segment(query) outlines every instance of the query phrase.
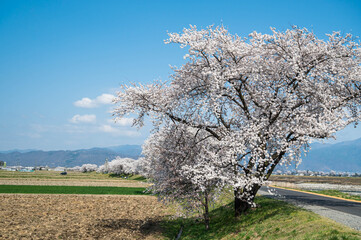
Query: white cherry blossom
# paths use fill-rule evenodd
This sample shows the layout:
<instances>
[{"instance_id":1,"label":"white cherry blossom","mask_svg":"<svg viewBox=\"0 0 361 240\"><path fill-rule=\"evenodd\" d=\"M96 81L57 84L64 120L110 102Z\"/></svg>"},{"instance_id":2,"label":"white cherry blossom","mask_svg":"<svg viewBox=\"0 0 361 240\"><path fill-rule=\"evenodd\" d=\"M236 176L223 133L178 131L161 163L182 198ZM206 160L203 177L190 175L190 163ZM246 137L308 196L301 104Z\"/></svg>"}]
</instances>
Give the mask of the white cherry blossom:
<instances>
[{"instance_id":1,"label":"white cherry blossom","mask_svg":"<svg viewBox=\"0 0 361 240\"><path fill-rule=\"evenodd\" d=\"M136 84L129 86L123 86L116 99L117 106L113 114L119 119L128 114L135 114L134 126L143 127L145 116L149 116L157 133L150 140L153 147L145 149L146 158L160 155L165 164L169 163L184 175L189 175L188 180L197 187L209 181L216 180L217 184L233 186L235 196L235 215L238 216L252 205L254 197L263 182L268 179L277 165L298 162L301 154L311 140L332 138L336 132L353 123L357 123L360 119L361 53L359 44L353 41L351 35L341 35L338 31L326 36L327 40L318 39L314 34L306 29L293 28L282 33L272 28L270 34L252 33L246 38L231 34L222 26L198 30L194 25L180 33L170 33L166 44L175 43L188 50L185 56L187 62L179 68L172 67L174 72L166 83L160 81L147 85ZM172 145L181 154L190 154L193 148L186 144L178 146L175 137L168 138L173 128L183 129L174 134L183 134L188 140L183 139L185 143L194 142L199 152L190 164L183 164L177 154L171 154L170 149L159 154L156 146Z\"/></svg>"}]
</instances>

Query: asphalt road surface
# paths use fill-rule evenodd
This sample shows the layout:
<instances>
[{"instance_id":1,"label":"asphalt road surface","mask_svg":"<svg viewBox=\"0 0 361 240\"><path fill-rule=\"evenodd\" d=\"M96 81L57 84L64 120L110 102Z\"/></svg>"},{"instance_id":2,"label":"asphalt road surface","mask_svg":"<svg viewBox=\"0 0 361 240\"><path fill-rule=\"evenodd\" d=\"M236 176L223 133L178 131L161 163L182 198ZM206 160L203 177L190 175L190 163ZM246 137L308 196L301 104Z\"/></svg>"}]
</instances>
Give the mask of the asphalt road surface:
<instances>
[{"instance_id":1,"label":"asphalt road surface","mask_svg":"<svg viewBox=\"0 0 361 240\"><path fill-rule=\"evenodd\" d=\"M360 231L361 231L361 203L344 200L316 195L307 193L271 187L262 187L259 192L262 195L286 201L302 207L312 211L323 216L330 218L338 222Z\"/></svg>"}]
</instances>

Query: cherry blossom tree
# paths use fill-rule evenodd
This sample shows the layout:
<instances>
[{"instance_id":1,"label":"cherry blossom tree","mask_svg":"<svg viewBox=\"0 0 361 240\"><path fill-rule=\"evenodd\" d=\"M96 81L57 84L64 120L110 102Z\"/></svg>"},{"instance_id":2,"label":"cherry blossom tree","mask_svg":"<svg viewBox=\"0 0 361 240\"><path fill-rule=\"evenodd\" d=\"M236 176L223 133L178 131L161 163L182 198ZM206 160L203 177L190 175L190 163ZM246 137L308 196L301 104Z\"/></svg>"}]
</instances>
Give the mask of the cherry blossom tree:
<instances>
[{"instance_id":1,"label":"cherry blossom tree","mask_svg":"<svg viewBox=\"0 0 361 240\"><path fill-rule=\"evenodd\" d=\"M91 172L96 171L98 167L97 166L96 164L84 164L80 167L80 171L84 173L87 172Z\"/></svg>"},{"instance_id":2,"label":"cherry blossom tree","mask_svg":"<svg viewBox=\"0 0 361 240\"><path fill-rule=\"evenodd\" d=\"M119 175L124 174L135 174L138 162L139 161L129 158L122 158L118 156L116 158L109 162L107 162L103 165L99 167L98 172L105 173L110 173Z\"/></svg>"},{"instance_id":3,"label":"cherry blossom tree","mask_svg":"<svg viewBox=\"0 0 361 240\"><path fill-rule=\"evenodd\" d=\"M207 165L219 170L210 175L201 175L205 178L218 178L234 188L235 202L235 215L239 216L252 206L257 191L270 176L278 164L288 164L292 161L299 161L301 153L313 139L325 139L333 137L334 133L353 123L357 124L360 118L361 60L361 51L358 43L354 42L351 35L341 35L338 31L326 36L327 40L318 39L314 34L306 29L294 28L281 32L271 29L271 34L252 33L246 38L231 34L222 26L198 30L194 25L180 33L170 33L166 43L175 43L189 50L185 57L188 61L179 68L173 67L174 72L167 83L159 81L149 85L141 85L123 86L116 99L117 105L114 114L119 118L131 113L137 115L134 121L134 126L143 127L145 115L152 120L156 131L177 124L187 125L196 134L198 130L205 134L208 141L212 140L213 148L207 148L209 158L203 158ZM202 145L204 141L198 141L196 145ZM160 136L159 141L167 140Z\"/></svg>"}]
</instances>

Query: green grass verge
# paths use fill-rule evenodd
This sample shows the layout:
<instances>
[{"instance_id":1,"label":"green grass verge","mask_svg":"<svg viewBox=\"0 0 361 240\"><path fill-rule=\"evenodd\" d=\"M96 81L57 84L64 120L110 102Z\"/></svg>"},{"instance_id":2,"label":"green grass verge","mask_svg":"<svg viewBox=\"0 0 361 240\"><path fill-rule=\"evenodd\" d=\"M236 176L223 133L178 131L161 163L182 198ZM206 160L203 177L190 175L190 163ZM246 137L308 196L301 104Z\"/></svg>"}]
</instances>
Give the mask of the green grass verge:
<instances>
[{"instance_id":1,"label":"green grass verge","mask_svg":"<svg viewBox=\"0 0 361 240\"><path fill-rule=\"evenodd\" d=\"M279 187L282 188L286 188L284 189L303 191L301 192L317 193L325 195L338 197L340 198L354 200L361 201L361 197L357 195L353 195L339 191L340 190L319 190L321 191L311 190L300 189L285 187ZM274 187L278 187L277 185Z\"/></svg>"},{"instance_id":2,"label":"green grass verge","mask_svg":"<svg viewBox=\"0 0 361 240\"><path fill-rule=\"evenodd\" d=\"M361 177L342 177L322 176L304 176L284 175L271 175L270 179L268 180L273 181L277 181L291 183L328 183L332 184L351 185L361 185Z\"/></svg>"},{"instance_id":3,"label":"green grass verge","mask_svg":"<svg viewBox=\"0 0 361 240\"><path fill-rule=\"evenodd\" d=\"M194 218L182 219L184 218L173 219L169 219L163 222L164 236L168 239L173 239L178 233L182 224L183 226L182 240L212 239L255 239L260 240L297 239L344 240L352 240L361 239L361 232L356 231L341 225L308 211L284 202L262 197L257 197L256 201L261 207L251 211L240 219L235 219L233 213L233 202L226 205L218 207L211 211L211 219L210 230L206 231L203 223L201 219Z\"/></svg>"},{"instance_id":4,"label":"green grass verge","mask_svg":"<svg viewBox=\"0 0 361 240\"><path fill-rule=\"evenodd\" d=\"M340 190L323 190L319 191L310 191L308 192L312 192L326 195L338 197L346 199L356 200L361 201L361 197L356 195L353 195L339 191Z\"/></svg>"},{"instance_id":5,"label":"green grass verge","mask_svg":"<svg viewBox=\"0 0 361 240\"><path fill-rule=\"evenodd\" d=\"M109 187L87 186L49 186L27 185L0 185L0 193L14 193L37 194L104 194L127 195L144 195L145 188L120 187Z\"/></svg>"}]
</instances>

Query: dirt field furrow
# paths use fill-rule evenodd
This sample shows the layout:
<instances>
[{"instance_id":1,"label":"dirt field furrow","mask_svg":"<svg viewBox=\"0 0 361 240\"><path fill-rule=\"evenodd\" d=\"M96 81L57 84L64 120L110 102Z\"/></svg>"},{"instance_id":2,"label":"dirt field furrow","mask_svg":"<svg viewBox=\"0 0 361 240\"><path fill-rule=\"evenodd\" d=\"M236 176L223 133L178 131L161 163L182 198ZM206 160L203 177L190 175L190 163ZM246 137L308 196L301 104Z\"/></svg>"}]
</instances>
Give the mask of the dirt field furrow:
<instances>
[{"instance_id":1,"label":"dirt field furrow","mask_svg":"<svg viewBox=\"0 0 361 240\"><path fill-rule=\"evenodd\" d=\"M118 196L70 195L0 194L0 239L113 239L160 239L160 227L159 223L163 216L167 215L167 209L157 201L156 197L148 196Z\"/></svg>"},{"instance_id":2,"label":"dirt field furrow","mask_svg":"<svg viewBox=\"0 0 361 240\"><path fill-rule=\"evenodd\" d=\"M65 186L103 186L126 187L148 187L150 184L143 182L139 181L125 180L93 180L71 179L63 179L65 180L59 179L26 179L4 178L0 178L0 185L42 185Z\"/></svg>"}]
</instances>

